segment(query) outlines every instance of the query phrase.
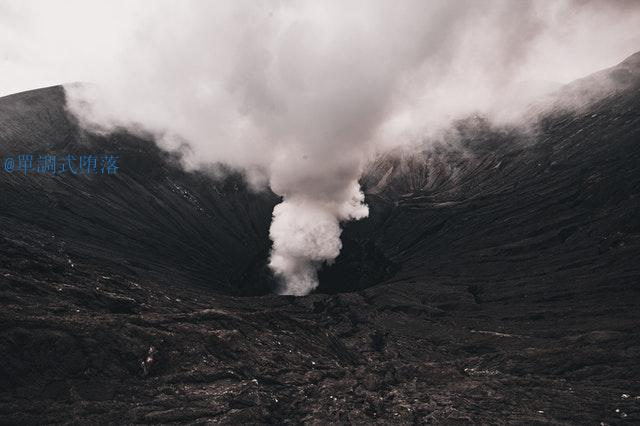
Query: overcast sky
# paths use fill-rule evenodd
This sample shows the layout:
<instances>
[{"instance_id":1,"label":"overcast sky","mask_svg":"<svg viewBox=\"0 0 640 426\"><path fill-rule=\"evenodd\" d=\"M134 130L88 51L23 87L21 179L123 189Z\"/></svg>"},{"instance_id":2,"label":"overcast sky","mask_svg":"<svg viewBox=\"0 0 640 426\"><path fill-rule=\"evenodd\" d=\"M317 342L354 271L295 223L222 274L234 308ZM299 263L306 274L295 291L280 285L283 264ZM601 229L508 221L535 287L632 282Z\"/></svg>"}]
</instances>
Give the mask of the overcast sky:
<instances>
[{"instance_id":1,"label":"overcast sky","mask_svg":"<svg viewBox=\"0 0 640 426\"><path fill-rule=\"evenodd\" d=\"M137 38L144 37L144 20L155 9L164 9L170 19L171 7L160 6L155 0L0 0L0 95L50 85L74 81L89 81L99 78L102 72L110 69L120 53ZM541 36L535 40L523 63L520 78L566 82L598 69L612 65L640 48L639 1L623 1L607 0L599 3L610 4L600 8L600 13L593 15L592 1L575 1L574 13L558 15ZM553 4L553 0L543 0L537 3ZM588 19L584 19L583 13L589 13ZM557 2L560 10L560 5L568 2ZM273 0L274 5L282 2ZM590 7L580 9L585 4ZM467 6L459 2L462 8Z\"/></svg>"}]
</instances>

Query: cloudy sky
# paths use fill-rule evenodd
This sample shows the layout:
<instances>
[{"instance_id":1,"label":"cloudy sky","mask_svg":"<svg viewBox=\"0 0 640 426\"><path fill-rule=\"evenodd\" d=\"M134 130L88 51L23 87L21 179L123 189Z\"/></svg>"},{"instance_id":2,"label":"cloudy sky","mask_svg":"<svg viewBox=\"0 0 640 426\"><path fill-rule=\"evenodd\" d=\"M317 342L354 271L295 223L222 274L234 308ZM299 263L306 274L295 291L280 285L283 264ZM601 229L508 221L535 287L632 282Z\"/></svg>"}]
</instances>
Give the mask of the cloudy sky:
<instances>
[{"instance_id":1,"label":"cloudy sky","mask_svg":"<svg viewBox=\"0 0 640 426\"><path fill-rule=\"evenodd\" d=\"M90 81L102 75L131 43L144 38L146 19L160 9L171 19L171 10L177 8L178 1L170 2L145 0L0 0L0 96L33 88L73 81ZM568 81L590 72L618 62L628 55L640 49L640 30L638 1L548 1L536 2L545 4L544 10L539 12L542 26L531 40L530 49L522 60L520 77L524 79ZM505 16L506 26L511 22L521 22L522 16ZM469 8L468 1L450 1L459 4L460 13ZM488 12L496 1L478 1ZM273 0L270 5L275 8L285 2ZM520 37L517 27L513 38ZM513 4L526 2L513 0Z\"/></svg>"}]
</instances>

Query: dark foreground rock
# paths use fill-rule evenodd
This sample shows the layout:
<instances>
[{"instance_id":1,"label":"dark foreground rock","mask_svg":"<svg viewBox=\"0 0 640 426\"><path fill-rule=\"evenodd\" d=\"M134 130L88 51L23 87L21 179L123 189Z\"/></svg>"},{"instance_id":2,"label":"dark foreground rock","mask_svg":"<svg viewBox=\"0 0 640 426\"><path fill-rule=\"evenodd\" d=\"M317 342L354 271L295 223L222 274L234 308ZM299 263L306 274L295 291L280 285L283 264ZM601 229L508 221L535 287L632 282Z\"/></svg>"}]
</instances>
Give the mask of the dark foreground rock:
<instances>
[{"instance_id":1,"label":"dark foreground rock","mask_svg":"<svg viewBox=\"0 0 640 426\"><path fill-rule=\"evenodd\" d=\"M630 76L623 86L581 112L559 111L541 120L534 136L493 129L480 119L460 123L456 131L462 150L442 146L406 160L390 157L373 164L363 179L372 213L370 219L346 226L345 249L336 263L323 271L320 293L298 298L269 295L273 283L264 266L269 247L267 232L275 195L251 193L235 174L220 181L206 174L182 172L177 155L164 152L142 139L124 133L107 138L84 133L65 112L62 88L41 89L0 99L0 154L118 152L123 160L118 176L22 176L0 173L0 424L283 424L631 424L640 422L640 296L640 85Z\"/></svg>"}]
</instances>

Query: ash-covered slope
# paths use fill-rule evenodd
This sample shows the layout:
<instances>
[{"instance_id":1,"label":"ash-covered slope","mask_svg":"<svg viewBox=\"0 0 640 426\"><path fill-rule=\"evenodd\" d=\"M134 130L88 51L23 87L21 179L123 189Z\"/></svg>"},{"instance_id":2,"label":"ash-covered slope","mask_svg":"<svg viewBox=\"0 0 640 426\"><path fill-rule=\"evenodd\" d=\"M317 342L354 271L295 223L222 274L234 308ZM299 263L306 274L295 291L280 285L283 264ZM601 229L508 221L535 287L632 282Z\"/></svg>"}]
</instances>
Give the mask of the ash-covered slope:
<instances>
[{"instance_id":1,"label":"ash-covered slope","mask_svg":"<svg viewBox=\"0 0 640 426\"><path fill-rule=\"evenodd\" d=\"M402 281L440 278L472 285L474 281L506 282L507 290L518 280L558 274L557 280L571 289L543 285L543 292L596 291L615 298L606 289L590 290L575 280L597 269L603 282L615 277L632 281L638 270L630 260L639 253L640 217L637 213L640 182L640 125L638 120L640 69L640 52L618 65L567 85L546 102L546 109L532 108L532 120L538 120L532 129L496 128L480 116L457 122L443 143L422 153L384 156L372 164L363 179L372 213L370 220L348 225L343 239L361 254L368 250L371 265L381 280ZM365 280L350 284L338 279L335 283L325 280L321 289L334 292L346 287L363 288L372 285ZM338 260L336 268L349 270L349 257L353 253L345 252ZM343 271L324 274L341 277ZM598 101L584 104L597 97Z\"/></svg>"},{"instance_id":2,"label":"ash-covered slope","mask_svg":"<svg viewBox=\"0 0 640 426\"><path fill-rule=\"evenodd\" d=\"M444 146L404 159L389 155L371 166L363 180L371 210L370 219L346 225L343 251L335 264L321 271L321 293L305 297L231 297L266 292L270 284L264 265L268 251L267 228L275 196L248 192L237 175L220 182L203 174L181 172L176 157L126 133L106 138L83 133L64 112L62 89L52 88L0 98L0 155L22 153L120 153L122 167L117 176L20 176L0 173L0 418L7 423L309 423L404 424L408 423L557 424L640 422L638 279L640 275L640 87L636 62L629 60L597 77L617 75L604 98L585 108L570 111L561 101L553 113L540 117L537 135L495 129L479 118L462 121L455 130L456 148Z\"/></svg>"},{"instance_id":3,"label":"ash-covered slope","mask_svg":"<svg viewBox=\"0 0 640 426\"><path fill-rule=\"evenodd\" d=\"M181 170L177 156L161 151L154 143L123 133L106 138L83 132L66 112L63 87L52 87L5 97L0 102L0 156L17 158L21 154L33 154L33 169L24 177L24 172L0 173L2 204L0 208L1 232L12 233L21 232L38 233L45 252L51 256L52 267L64 269L68 262L94 264L97 268L105 263L135 272L139 269L147 273L171 276L180 281L205 285L216 291L247 294L269 292L264 282L257 285L242 276L256 256L264 259L269 247L267 233L272 207L277 200L273 195L251 193L237 174L217 181L201 173L186 173ZM77 169L80 155L116 154L120 169L113 175L75 176L68 171L62 175L40 174L35 170L38 154L57 155L59 161L72 154L77 157L73 162Z\"/></svg>"}]
</instances>

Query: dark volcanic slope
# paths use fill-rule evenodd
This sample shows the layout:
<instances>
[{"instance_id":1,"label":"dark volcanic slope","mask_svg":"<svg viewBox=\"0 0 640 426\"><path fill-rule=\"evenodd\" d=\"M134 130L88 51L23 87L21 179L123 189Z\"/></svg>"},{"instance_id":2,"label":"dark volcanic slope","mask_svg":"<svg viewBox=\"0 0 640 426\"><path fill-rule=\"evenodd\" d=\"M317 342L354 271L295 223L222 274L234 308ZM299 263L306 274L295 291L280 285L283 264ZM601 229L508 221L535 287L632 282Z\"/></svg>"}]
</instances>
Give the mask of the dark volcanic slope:
<instances>
[{"instance_id":1,"label":"dark volcanic slope","mask_svg":"<svg viewBox=\"0 0 640 426\"><path fill-rule=\"evenodd\" d=\"M611 424L640 421L638 278L640 274L640 89L636 57L594 78L613 78L618 88L585 110L569 113L560 103L555 113L542 119L536 137L492 129L479 118L460 123L455 134L464 149L438 148L411 159L383 158L363 178L372 212L370 219L346 227L343 252L335 265L321 272L323 293L306 297L232 297L265 292L270 282L264 273L269 215L276 197L248 192L237 175L221 181L180 171L174 157L133 136L98 137L81 133L63 111L63 90L52 88L0 98L0 147L3 156L24 152L119 152L123 168L117 177L22 177L0 173L0 423L260 423L363 424L426 423ZM582 90L583 82L560 93L567 98Z\"/></svg>"},{"instance_id":2,"label":"dark volcanic slope","mask_svg":"<svg viewBox=\"0 0 640 426\"><path fill-rule=\"evenodd\" d=\"M64 110L64 91L60 86L7 96L0 103L0 155L16 157L20 154L34 154L34 166L38 154L56 154L61 158L67 155L119 154L120 171L114 176L74 176L69 173L60 176L42 175L32 172L26 177L19 173L0 173L2 204L0 208L0 232L23 232L23 227L28 225L29 231L40 233L44 251L58 256L52 263L71 261L99 265L107 261L134 273L140 269L144 272L167 276L183 281L182 276L191 284L204 284L217 291L246 294L268 291L263 283L252 283L241 277L259 255L262 260L269 248L268 225L276 197L270 194L253 194L247 190L240 176L235 176L216 182L202 174L188 174L181 171L176 156L162 152L152 143L124 134L103 138L81 132Z\"/></svg>"}]
</instances>

